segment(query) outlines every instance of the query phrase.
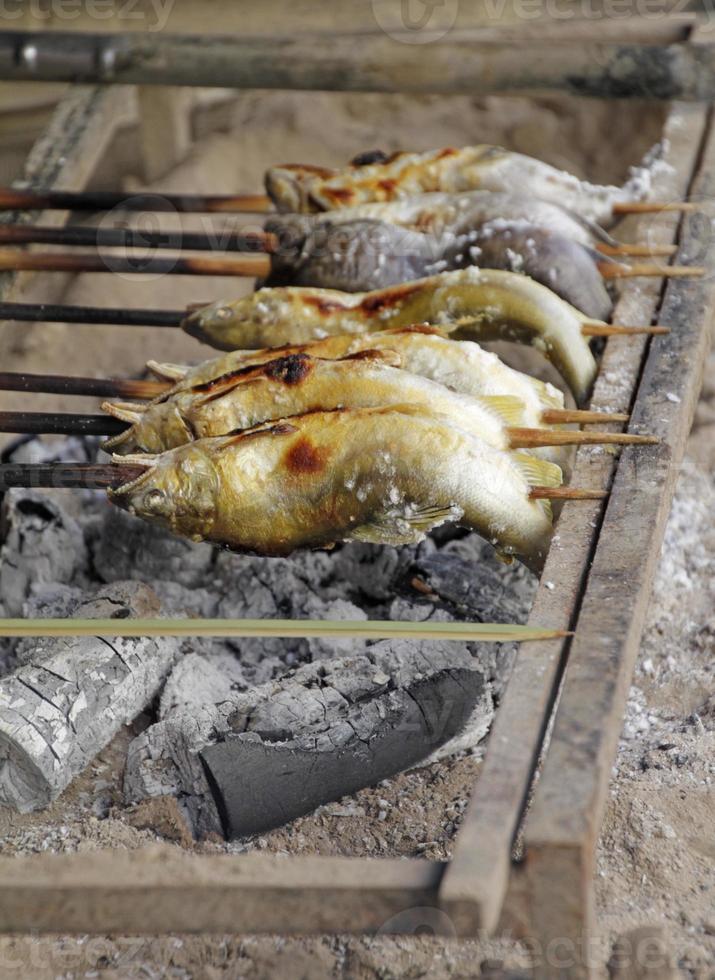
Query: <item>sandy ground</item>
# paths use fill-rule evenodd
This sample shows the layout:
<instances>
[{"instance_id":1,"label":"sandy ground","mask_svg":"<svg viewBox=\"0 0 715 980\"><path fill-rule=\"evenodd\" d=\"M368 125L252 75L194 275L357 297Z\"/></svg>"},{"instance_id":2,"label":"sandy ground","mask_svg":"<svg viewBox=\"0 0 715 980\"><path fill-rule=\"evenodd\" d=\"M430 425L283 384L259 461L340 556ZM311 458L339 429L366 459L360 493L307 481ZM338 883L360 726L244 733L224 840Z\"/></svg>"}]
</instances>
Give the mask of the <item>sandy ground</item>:
<instances>
[{"instance_id":1,"label":"sandy ground","mask_svg":"<svg viewBox=\"0 0 715 980\"><path fill-rule=\"evenodd\" d=\"M602 974L614 940L624 930L647 924L663 927L684 977L715 977L715 827L713 798L715 707L712 669L715 538L712 516L715 503L715 386L710 382L701 402L670 523L630 702L599 851L598 903ZM215 191L255 188L266 162L302 158L331 164L369 147L431 146L454 142L499 141L602 180L620 180L658 135L658 123L649 122L638 107L616 110L590 102L588 119L570 103L559 107L552 100L385 99L357 96L265 96L254 92L240 99L234 114L234 133L215 136L195 149L186 165L160 183L163 188ZM265 978L528 977L529 961L525 947L513 942L450 942L422 937L326 937L295 939L182 936L161 938L19 937L0 939L0 976L30 978ZM335 853L447 857L481 761L479 752L404 775L334 804L254 842L252 846L291 853ZM50 810L24 817L0 813L0 835L4 854L142 846L150 842L209 851L238 849L214 842L192 845L169 803L122 807L117 781L130 731L121 734ZM88 364L97 373L137 370L146 356L160 356L165 349L156 331L119 332L49 326L26 331L4 350L7 368L56 369L58 352L72 351L76 372ZM71 286L68 301L178 306L185 301L227 295L227 282L161 280L141 287L125 280L84 277ZM172 338L171 359L200 354L193 342Z\"/></svg>"}]
</instances>

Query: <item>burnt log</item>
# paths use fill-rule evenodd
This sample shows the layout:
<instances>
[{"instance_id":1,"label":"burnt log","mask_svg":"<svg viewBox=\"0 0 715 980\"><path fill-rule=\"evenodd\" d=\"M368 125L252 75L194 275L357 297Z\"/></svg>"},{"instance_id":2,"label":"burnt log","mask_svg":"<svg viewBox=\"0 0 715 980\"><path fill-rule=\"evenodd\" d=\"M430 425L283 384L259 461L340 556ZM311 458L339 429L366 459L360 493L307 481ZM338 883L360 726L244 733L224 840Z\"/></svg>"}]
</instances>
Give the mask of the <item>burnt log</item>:
<instances>
[{"instance_id":1,"label":"burnt log","mask_svg":"<svg viewBox=\"0 0 715 980\"><path fill-rule=\"evenodd\" d=\"M121 726L132 721L155 696L179 653L179 644L175 638L120 638L84 636L28 640L18 649L19 666L0 681L0 804L25 812L47 806L115 735ZM156 617L160 612L159 600L148 586L133 581L104 588L96 597L75 603L70 615L84 619L101 618Z\"/></svg>"},{"instance_id":2,"label":"burnt log","mask_svg":"<svg viewBox=\"0 0 715 980\"><path fill-rule=\"evenodd\" d=\"M241 693L232 689L231 680L202 656L190 655L179 663L162 697L172 706L163 719L136 738L129 748L124 794L129 803L154 795L175 794L197 836L217 831L232 839L249 836L283 824L327 802L377 782L423 761L466 729L477 739L483 736L492 717L493 705L488 674L464 643L383 641L357 656L306 665L278 680Z\"/></svg>"}]
</instances>

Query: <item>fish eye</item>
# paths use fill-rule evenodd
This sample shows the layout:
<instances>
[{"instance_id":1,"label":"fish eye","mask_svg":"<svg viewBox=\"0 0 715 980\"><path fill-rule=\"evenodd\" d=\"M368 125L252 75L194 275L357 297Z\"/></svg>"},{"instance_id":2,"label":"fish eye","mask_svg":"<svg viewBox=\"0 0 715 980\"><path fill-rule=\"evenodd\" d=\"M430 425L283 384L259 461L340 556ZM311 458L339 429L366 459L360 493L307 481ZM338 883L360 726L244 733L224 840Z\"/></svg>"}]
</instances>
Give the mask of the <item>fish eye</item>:
<instances>
[{"instance_id":1,"label":"fish eye","mask_svg":"<svg viewBox=\"0 0 715 980\"><path fill-rule=\"evenodd\" d=\"M162 506L165 499L165 493L161 490L157 488L153 488L144 495L144 505L149 510L159 510Z\"/></svg>"}]
</instances>

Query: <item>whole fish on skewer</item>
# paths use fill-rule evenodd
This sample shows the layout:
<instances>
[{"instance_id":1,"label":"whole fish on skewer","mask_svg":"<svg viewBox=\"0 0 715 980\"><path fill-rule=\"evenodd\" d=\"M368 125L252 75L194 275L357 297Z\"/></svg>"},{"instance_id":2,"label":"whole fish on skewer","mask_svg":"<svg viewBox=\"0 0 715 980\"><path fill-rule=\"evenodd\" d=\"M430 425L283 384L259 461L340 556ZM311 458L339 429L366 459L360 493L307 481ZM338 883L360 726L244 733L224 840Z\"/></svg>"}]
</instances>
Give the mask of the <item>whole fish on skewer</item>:
<instances>
[{"instance_id":1,"label":"whole fish on skewer","mask_svg":"<svg viewBox=\"0 0 715 980\"><path fill-rule=\"evenodd\" d=\"M308 342L331 334L369 332L377 327L407 326L417 323L435 324L459 339L492 340L512 340L533 345L550 359L564 377L579 403L587 397L596 372L596 363L584 334L594 323L549 290L525 276L507 272L472 268L365 293L342 293L338 291L295 287L265 288L231 303L217 303L192 313L183 324L185 331L221 349L261 348Z\"/></svg>"},{"instance_id":2,"label":"whole fish on skewer","mask_svg":"<svg viewBox=\"0 0 715 980\"><path fill-rule=\"evenodd\" d=\"M131 513L195 540L209 540L236 550L283 556L299 548L325 547L344 540L363 540L397 545L419 541L431 529L450 519L479 532L505 556L516 556L536 569L547 552L552 530L549 500L531 498L532 486L559 488L562 478L559 466L529 455L499 451L454 425L450 420L414 406L317 412L224 437L201 439L157 455L120 456L122 462L147 468L139 478L108 492L111 500Z\"/></svg>"},{"instance_id":3,"label":"whole fish on skewer","mask_svg":"<svg viewBox=\"0 0 715 980\"><path fill-rule=\"evenodd\" d=\"M400 357L393 351L366 351L337 360L323 360L302 352L284 355L258 365L252 365L180 392L161 402L146 406L106 402L101 406L113 417L133 422L128 429L107 441L102 448L124 454L139 452L157 453L198 439L223 435L269 421L321 410L372 408L411 404L451 419L458 427L500 450L528 449L560 463L557 447L581 444L647 442L649 437L616 433L566 431L526 425L527 406L512 396L475 397L458 393L438 383L399 369Z\"/></svg>"},{"instance_id":4,"label":"whole fish on skewer","mask_svg":"<svg viewBox=\"0 0 715 980\"><path fill-rule=\"evenodd\" d=\"M267 362L278 354L307 353L316 358L337 359L368 350L394 352L400 357L400 366L405 370L437 382L455 391L474 396L507 395L518 399L524 406L526 424L537 426L545 424L545 413L562 411L564 403L563 394L554 386L509 367L494 353L485 350L473 341L457 341L450 339L438 328L426 326L410 326L371 333L333 335L311 343L259 350L237 350L192 366L149 361L147 367L158 376L175 382L172 388L155 398L155 403L160 403L179 393L189 391L223 377L229 377L248 366Z\"/></svg>"},{"instance_id":5,"label":"whole fish on skewer","mask_svg":"<svg viewBox=\"0 0 715 980\"><path fill-rule=\"evenodd\" d=\"M370 202L390 201L428 192L459 193L472 190L511 192L516 188L532 197L562 205L589 220L607 225L613 218L613 206L641 199L648 185L638 173L622 187L593 184L532 157L489 144L468 147L432 150L420 153L403 152L386 155L378 151L359 155L345 168L331 169L311 165L291 164L271 167L266 173L265 182L267 193L279 211L311 213L335 210Z\"/></svg>"},{"instance_id":6,"label":"whole fish on skewer","mask_svg":"<svg viewBox=\"0 0 715 980\"><path fill-rule=\"evenodd\" d=\"M307 286L357 292L383 288L440 273L474 266L522 273L546 286L591 319L606 320L614 307L603 277L622 266L568 235L525 219L494 218L480 223L467 216L441 226L426 228L368 218L345 220L340 212L337 220L332 216L317 220L311 215L277 217L266 222L266 230L280 243L271 256L271 271L261 284L267 286ZM393 205L366 206L388 210Z\"/></svg>"}]
</instances>

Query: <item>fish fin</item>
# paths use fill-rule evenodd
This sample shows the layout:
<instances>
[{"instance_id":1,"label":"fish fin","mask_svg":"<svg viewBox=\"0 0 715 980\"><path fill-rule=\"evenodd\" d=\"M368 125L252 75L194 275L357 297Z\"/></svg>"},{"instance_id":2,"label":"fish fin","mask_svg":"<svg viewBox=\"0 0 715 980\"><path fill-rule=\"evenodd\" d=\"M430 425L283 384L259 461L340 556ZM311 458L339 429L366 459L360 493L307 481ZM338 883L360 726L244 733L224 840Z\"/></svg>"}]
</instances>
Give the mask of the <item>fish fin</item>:
<instances>
[{"instance_id":1,"label":"fish fin","mask_svg":"<svg viewBox=\"0 0 715 980\"><path fill-rule=\"evenodd\" d=\"M145 407L143 404L128 402L112 402L106 401L101 404L101 409L114 418L130 424L136 424L141 420Z\"/></svg>"},{"instance_id":2,"label":"fish fin","mask_svg":"<svg viewBox=\"0 0 715 980\"><path fill-rule=\"evenodd\" d=\"M522 400L515 396L479 395L477 400L488 408L495 412L506 425L519 427L525 425L525 406Z\"/></svg>"},{"instance_id":3,"label":"fish fin","mask_svg":"<svg viewBox=\"0 0 715 980\"><path fill-rule=\"evenodd\" d=\"M177 381L181 380L186 376L190 369L188 365L181 365L168 362L158 362L150 359L146 364L147 369L153 374L159 378L165 380Z\"/></svg>"},{"instance_id":4,"label":"fish fin","mask_svg":"<svg viewBox=\"0 0 715 980\"><path fill-rule=\"evenodd\" d=\"M388 349L366 349L347 355L339 360L345 361L349 360L356 361L366 361L393 367L400 367L402 363L402 358L398 352Z\"/></svg>"},{"instance_id":5,"label":"fish fin","mask_svg":"<svg viewBox=\"0 0 715 980\"><path fill-rule=\"evenodd\" d=\"M511 458L523 476L530 485L553 487L560 487L563 482L563 474L561 468L556 464L525 452L511 452Z\"/></svg>"},{"instance_id":6,"label":"fish fin","mask_svg":"<svg viewBox=\"0 0 715 980\"><path fill-rule=\"evenodd\" d=\"M559 390L552 385L537 379L531 379L541 402L543 407L548 408L564 408L564 396Z\"/></svg>"},{"instance_id":7,"label":"fish fin","mask_svg":"<svg viewBox=\"0 0 715 980\"><path fill-rule=\"evenodd\" d=\"M352 530L349 538L370 543L392 545L415 544L422 540L428 531L448 521L458 519L462 513L461 509L455 506L441 507L428 507L414 508L409 514L386 513L373 521Z\"/></svg>"},{"instance_id":8,"label":"fish fin","mask_svg":"<svg viewBox=\"0 0 715 980\"><path fill-rule=\"evenodd\" d=\"M538 485L552 487L560 487L563 482L563 474L561 468L556 464L524 452L513 452L511 456L518 469L530 485ZM553 517L551 503L547 498L534 501L550 522Z\"/></svg>"}]
</instances>

